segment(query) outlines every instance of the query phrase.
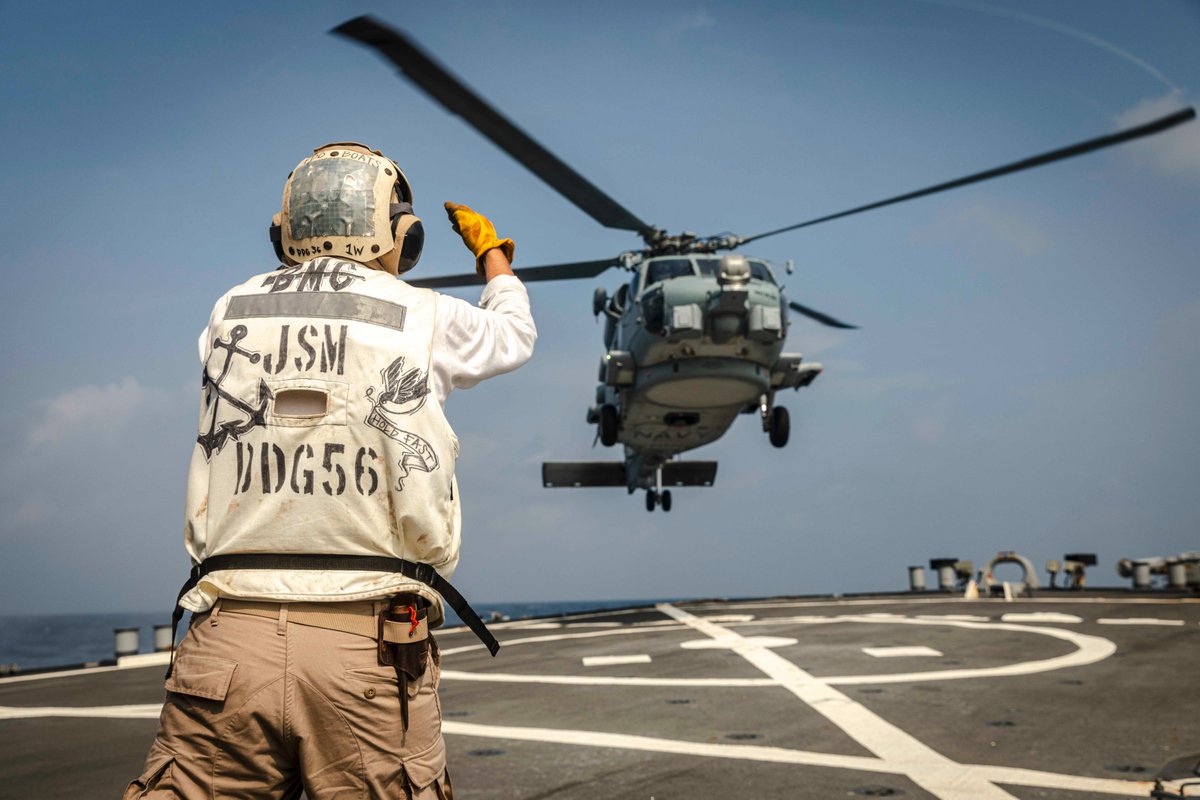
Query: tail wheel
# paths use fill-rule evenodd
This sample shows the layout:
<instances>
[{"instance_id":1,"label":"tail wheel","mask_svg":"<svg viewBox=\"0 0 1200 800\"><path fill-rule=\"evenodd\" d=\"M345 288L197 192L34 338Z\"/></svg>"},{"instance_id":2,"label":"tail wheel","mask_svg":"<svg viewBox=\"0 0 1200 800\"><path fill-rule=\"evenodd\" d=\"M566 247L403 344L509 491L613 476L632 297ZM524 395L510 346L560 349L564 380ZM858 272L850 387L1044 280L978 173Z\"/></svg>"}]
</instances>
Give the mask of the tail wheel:
<instances>
[{"instance_id":1,"label":"tail wheel","mask_svg":"<svg viewBox=\"0 0 1200 800\"><path fill-rule=\"evenodd\" d=\"M647 490L645 501L647 512L653 512L657 504L657 494L655 490Z\"/></svg>"},{"instance_id":2,"label":"tail wheel","mask_svg":"<svg viewBox=\"0 0 1200 800\"><path fill-rule=\"evenodd\" d=\"M601 443L605 446L612 446L617 442L619 425L619 417L616 408L610 404L606 404L600 407L599 420L599 434Z\"/></svg>"},{"instance_id":3,"label":"tail wheel","mask_svg":"<svg viewBox=\"0 0 1200 800\"><path fill-rule=\"evenodd\" d=\"M661 495L660 504L664 512L668 512L671 510L672 500L670 490L664 490Z\"/></svg>"},{"instance_id":4,"label":"tail wheel","mask_svg":"<svg viewBox=\"0 0 1200 800\"><path fill-rule=\"evenodd\" d=\"M790 420L788 412L786 408L777 406L772 409L769 426L769 439L772 445L778 448L784 447L788 442L790 431Z\"/></svg>"}]
</instances>

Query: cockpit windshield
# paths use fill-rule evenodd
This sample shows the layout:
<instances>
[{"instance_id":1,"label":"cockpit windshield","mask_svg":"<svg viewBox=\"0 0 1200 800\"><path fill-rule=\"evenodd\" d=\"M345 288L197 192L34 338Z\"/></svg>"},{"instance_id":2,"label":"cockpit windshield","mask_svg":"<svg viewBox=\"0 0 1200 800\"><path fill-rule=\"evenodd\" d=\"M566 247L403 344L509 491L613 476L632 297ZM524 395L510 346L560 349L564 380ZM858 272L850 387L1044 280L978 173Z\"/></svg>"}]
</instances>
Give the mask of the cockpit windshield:
<instances>
[{"instance_id":1,"label":"cockpit windshield","mask_svg":"<svg viewBox=\"0 0 1200 800\"><path fill-rule=\"evenodd\" d=\"M695 271L691 260L686 258L655 259L648 266L645 286L676 277L694 275Z\"/></svg>"},{"instance_id":2,"label":"cockpit windshield","mask_svg":"<svg viewBox=\"0 0 1200 800\"><path fill-rule=\"evenodd\" d=\"M773 276L766 263L760 259L747 259L750 267L751 278L773 284L775 283ZM702 276L717 277L719 273L720 263L720 258L696 258Z\"/></svg>"}]
</instances>

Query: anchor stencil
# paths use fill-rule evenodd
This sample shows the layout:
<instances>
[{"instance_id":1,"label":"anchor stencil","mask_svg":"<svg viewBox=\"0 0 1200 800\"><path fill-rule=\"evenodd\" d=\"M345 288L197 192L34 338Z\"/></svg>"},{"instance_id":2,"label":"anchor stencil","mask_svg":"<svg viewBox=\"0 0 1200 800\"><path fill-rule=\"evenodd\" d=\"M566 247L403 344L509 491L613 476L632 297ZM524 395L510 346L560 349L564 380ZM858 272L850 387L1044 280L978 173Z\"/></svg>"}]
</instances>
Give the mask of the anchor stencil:
<instances>
[{"instance_id":1,"label":"anchor stencil","mask_svg":"<svg viewBox=\"0 0 1200 800\"><path fill-rule=\"evenodd\" d=\"M221 450L230 439L237 440L255 427L266 426L266 409L273 395L263 379L259 378L257 407L223 390L222 385L229 372L235 357L240 356L247 358L251 364L257 364L261 358L259 354L242 347L238 344L249 333L245 325L238 325L230 331L228 342L219 338L214 340L213 347L225 350L225 362L219 376L214 379L210 377L206 364L202 379L202 388L205 392L211 418L208 432L198 436L197 441L204 451L206 461ZM227 421L218 425L219 408L221 399L245 415L245 419Z\"/></svg>"}]
</instances>

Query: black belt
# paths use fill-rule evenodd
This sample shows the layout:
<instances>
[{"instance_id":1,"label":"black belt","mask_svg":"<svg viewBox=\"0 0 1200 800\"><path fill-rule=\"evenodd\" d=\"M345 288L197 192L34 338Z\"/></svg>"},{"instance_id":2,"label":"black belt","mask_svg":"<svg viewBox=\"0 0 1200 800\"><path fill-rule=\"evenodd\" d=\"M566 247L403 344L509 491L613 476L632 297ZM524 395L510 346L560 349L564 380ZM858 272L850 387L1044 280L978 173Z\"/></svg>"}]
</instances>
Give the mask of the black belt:
<instances>
[{"instance_id":1,"label":"black belt","mask_svg":"<svg viewBox=\"0 0 1200 800\"><path fill-rule=\"evenodd\" d=\"M293 554L237 553L211 556L192 568L189 578L180 590L172 616L172 664L168 667L167 678L172 672L175 635L184 610L180 603L183 597L194 588L204 576L212 572L231 569L264 570L331 570L398 573L429 586L441 596L495 657L500 645L463 596L430 565L392 557L342 554Z\"/></svg>"}]
</instances>

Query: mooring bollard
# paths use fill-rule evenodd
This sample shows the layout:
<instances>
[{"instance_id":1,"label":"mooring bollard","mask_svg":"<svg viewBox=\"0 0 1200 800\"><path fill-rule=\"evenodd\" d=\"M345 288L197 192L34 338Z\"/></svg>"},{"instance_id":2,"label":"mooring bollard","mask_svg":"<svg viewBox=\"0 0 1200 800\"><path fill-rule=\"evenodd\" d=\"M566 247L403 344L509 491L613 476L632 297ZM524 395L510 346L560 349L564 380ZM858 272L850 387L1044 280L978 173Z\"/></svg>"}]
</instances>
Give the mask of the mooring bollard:
<instances>
[{"instance_id":1,"label":"mooring bollard","mask_svg":"<svg viewBox=\"0 0 1200 800\"><path fill-rule=\"evenodd\" d=\"M922 566L908 566L910 591L918 592L926 590L925 568Z\"/></svg>"},{"instance_id":2,"label":"mooring bollard","mask_svg":"<svg viewBox=\"0 0 1200 800\"><path fill-rule=\"evenodd\" d=\"M938 589L942 591L952 591L954 586L956 576L955 565L959 560L956 558L937 558L929 560L930 569L934 570L938 578Z\"/></svg>"},{"instance_id":3,"label":"mooring bollard","mask_svg":"<svg viewBox=\"0 0 1200 800\"><path fill-rule=\"evenodd\" d=\"M1187 562L1181 559L1177 558L1168 560L1167 565L1169 585L1172 589L1182 589L1187 587Z\"/></svg>"},{"instance_id":4,"label":"mooring bollard","mask_svg":"<svg viewBox=\"0 0 1200 800\"><path fill-rule=\"evenodd\" d=\"M139 651L139 628L135 627L124 627L122 628L114 628L115 643L114 648L114 656L118 659L124 656L136 655Z\"/></svg>"},{"instance_id":5,"label":"mooring bollard","mask_svg":"<svg viewBox=\"0 0 1200 800\"><path fill-rule=\"evenodd\" d=\"M162 652L172 650L172 625L168 624L154 625L154 647L155 651Z\"/></svg>"}]
</instances>

